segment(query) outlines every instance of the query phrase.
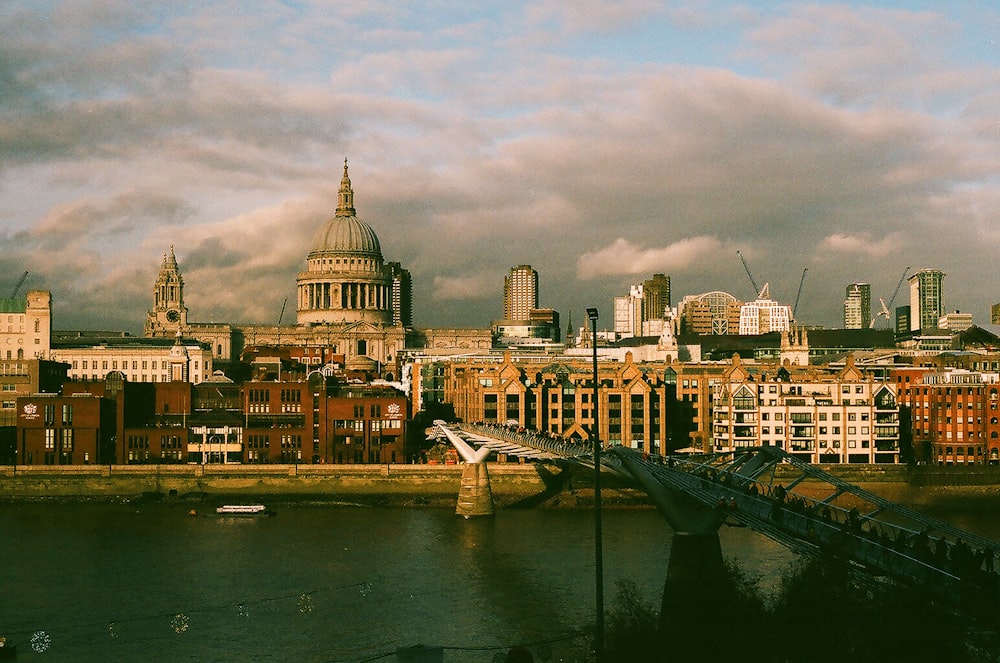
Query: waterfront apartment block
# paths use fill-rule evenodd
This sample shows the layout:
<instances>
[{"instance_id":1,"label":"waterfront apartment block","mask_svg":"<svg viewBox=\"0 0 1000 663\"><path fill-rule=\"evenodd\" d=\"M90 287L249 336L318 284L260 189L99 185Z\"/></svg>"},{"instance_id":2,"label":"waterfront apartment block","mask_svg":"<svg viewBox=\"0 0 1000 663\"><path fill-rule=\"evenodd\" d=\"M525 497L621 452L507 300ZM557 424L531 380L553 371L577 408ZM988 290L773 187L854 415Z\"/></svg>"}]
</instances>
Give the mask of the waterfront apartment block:
<instances>
[{"instance_id":1,"label":"waterfront apartment block","mask_svg":"<svg viewBox=\"0 0 1000 663\"><path fill-rule=\"evenodd\" d=\"M900 403L909 413L915 457L919 462L942 465L957 465L1000 464L1000 375L997 356L993 354L992 358L963 356L967 363L991 368L975 369L940 367L898 368L892 372L899 391Z\"/></svg>"},{"instance_id":2,"label":"waterfront apartment block","mask_svg":"<svg viewBox=\"0 0 1000 663\"><path fill-rule=\"evenodd\" d=\"M664 453L671 448L671 440L683 441L686 447L687 431L676 431L666 414L678 411L673 373L664 363L635 364L630 353L625 353L623 362L601 362L598 369L599 389L598 404L595 408L592 365L583 357L538 357L523 361L515 360L509 352L500 359L469 358L443 363L443 400L454 407L455 416L462 421L506 424L516 422L518 426L568 438L588 439L597 414L598 436L606 445L621 445L653 453Z\"/></svg>"},{"instance_id":3,"label":"waterfront apartment block","mask_svg":"<svg viewBox=\"0 0 1000 663\"><path fill-rule=\"evenodd\" d=\"M895 386L889 382L879 382L864 376L850 358L842 371L829 379L823 380L806 374L794 376L784 366L771 376L755 376L735 357L729 370L715 386L713 410L713 444L715 452L725 452L763 445L776 446L805 461L815 463L898 463L900 455L899 411Z\"/></svg>"}]
</instances>

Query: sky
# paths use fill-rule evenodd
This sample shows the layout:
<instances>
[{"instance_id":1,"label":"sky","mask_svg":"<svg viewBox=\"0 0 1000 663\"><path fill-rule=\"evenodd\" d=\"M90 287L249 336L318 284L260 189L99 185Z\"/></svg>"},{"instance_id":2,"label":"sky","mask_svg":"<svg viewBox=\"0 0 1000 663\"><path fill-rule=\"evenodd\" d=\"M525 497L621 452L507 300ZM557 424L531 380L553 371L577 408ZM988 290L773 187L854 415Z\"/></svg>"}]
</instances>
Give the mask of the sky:
<instances>
[{"instance_id":1,"label":"sky","mask_svg":"<svg viewBox=\"0 0 1000 663\"><path fill-rule=\"evenodd\" d=\"M748 301L755 293L737 251L774 300L793 306L801 324L841 328L846 285L861 280L888 304L904 271L943 270L945 308L972 313L976 323L990 330L989 309L1000 297L1000 8L981 1L852 3L544 0L536 2L234 0L140 3L129 0L5 0L0 8L0 297L9 296L26 270L23 288L53 292L53 328L141 331L163 253L175 247L191 322L293 323L296 274L304 269L313 234L334 212L345 157L348 161L358 216L377 232L385 260L399 262L413 274L414 324L421 327L484 327L502 316L503 278L511 267L528 263L539 272L540 304L581 325L586 307L598 307L601 327L613 327L613 299L658 272L670 276L674 305L683 297L720 289ZM894 306L909 303L905 283Z\"/></svg>"}]
</instances>

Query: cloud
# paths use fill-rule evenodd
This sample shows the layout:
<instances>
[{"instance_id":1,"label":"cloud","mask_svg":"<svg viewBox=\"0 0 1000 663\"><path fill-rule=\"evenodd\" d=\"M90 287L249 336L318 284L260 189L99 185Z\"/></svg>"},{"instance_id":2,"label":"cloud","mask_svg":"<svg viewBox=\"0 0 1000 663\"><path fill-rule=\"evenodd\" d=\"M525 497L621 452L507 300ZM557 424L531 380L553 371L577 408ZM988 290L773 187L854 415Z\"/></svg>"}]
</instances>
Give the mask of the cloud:
<instances>
[{"instance_id":1,"label":"cloud","mask_svg":"<svg viewBox=\"0 0 1000 663\"><path fill-rule=\"evenodd\" d=\"M899 247L902 241L902 237L898 232L874 241L870 233L863 233L859 235L849 235L838 233L824 238L820 245L820 250L827 250L835 252L853 254L861 254L877 258L884 257L890 254Z\"/></svg>"},{"instance_id":2,"label":"cloud","mask_svg":"<svg viewBox=\"0 0 1000 663\"><path fill-rule=\"evenodd\" d=\"M592 279L609 275L639 275L682 271L698 261L709 259L722 245L715 237L702 236L683 239L665 247L655 248L641 248L623 238L618 238L608 247L583 254L577 261L577 271L581 279Z\"/></svg>"},{"instance_id":3,"label":"cloud","mask_svg":"<svg viewBox=\"0 0 1000 663\"><path fill-rule=\"evenodd\" d=\"M471 274L463 276L435 276L432 290L434 298L441 301L455 300L455 301L491 298L496 298L498 281L502 286L503 279L484 274ZM501 298L497 300L498 305L502 302Z\"/></svg>"},{"instance_id":4,"label":"cloud","mask_svg":"<svg viewBox=\"0 0 1000 663\"><path fill-rule=\"evenodd\" d=\"M906 263L947 270L955 305L969 310L992 300L989 243L1000 231L996 112L1000 79L996 47L968 61L971 10L926 12L842 4L718 9L696 1L664 7L642 0L611 8L562 2L436 11L433 5L299 3L248 13L241 3L137 5L123 2L53 3L14 1L0 9L0 159L0 276L31 270L30 283L54 291L59 329L88 325L140 328L161 254L174 244L183 273L192 320L273 321L303 267L313 233L333 211L344 158L349 156L358 214L378 232L386 260L400 261L413 275L417 325L484 326L499 310L504 272L525 262L539 270L544 305L565 311L606 302L656 271L669 274L676 294L749 288L733 247L739 247L776 297L796 290L802 268L810 269L798 317L812 324L838 324L845 284L858 280L894 284Z\"/></svg>"}]
</instances>

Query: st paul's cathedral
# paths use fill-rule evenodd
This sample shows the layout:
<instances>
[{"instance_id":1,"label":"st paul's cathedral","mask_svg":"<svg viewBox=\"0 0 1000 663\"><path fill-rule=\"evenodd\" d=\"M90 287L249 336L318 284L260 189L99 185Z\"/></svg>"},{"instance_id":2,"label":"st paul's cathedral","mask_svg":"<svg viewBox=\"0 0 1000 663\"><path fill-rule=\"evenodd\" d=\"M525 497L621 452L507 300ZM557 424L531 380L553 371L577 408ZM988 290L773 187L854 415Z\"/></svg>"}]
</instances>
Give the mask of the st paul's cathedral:
<instances>
[{"instance_id":1,"label":"st paul's cathedral","mask_svg":"<svg viewBox=\"0 0 1000 663\"><path fill-rule=\"evenodd\" d=\"M413 346L411 274L398 263L384 261L379 240L373 229L356 215L346 159L335 213L314 234L304 270L297 275L296 325L272 325L190 322L184 300L184 283L173 248L164 255L153 290L153 307L147 313L144 329L145 337L178 337L192 338L210 345L215 361L224 363L237 360L244 349L272 346L303 348L302 352L314 354L307 363L324 364L331 355L343 355L346 367L392 379L399 351Z\"/></svg>"}]
</instances>

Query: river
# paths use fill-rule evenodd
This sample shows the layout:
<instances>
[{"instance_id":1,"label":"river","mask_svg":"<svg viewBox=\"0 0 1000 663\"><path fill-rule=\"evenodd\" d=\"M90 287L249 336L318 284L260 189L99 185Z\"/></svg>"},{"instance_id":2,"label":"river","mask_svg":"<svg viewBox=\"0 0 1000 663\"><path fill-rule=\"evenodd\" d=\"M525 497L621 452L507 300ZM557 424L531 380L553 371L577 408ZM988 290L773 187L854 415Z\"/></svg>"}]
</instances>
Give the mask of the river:
<instances>
[{"instance_id":1,"label":"river","mask_svg":"<svg viewBox=\"0 0 1000 663\"><path fill-rule=\"evenodd\" d=\"M488 662L515 644L528 645L538 660L567 661L586 644L594 612L594 513L584 510L500 510L494 519L465 520L446 509L283 506L273 518L244 519L191 516L184 504L6 504L0 504L0 634L18 643L19 660L92 662L291 661L302 663L395 660L396 649L416 645L444 647L444 663ZM607 509L603 513L605 602L612 609L619 581L634 582L646 602L658 608L669 554L672 532L656 511ZM721 533L724 556L735 558L750 572L771 581L790 565L793 556L779 545L747 529L724 527Z\"/></svg>"}]
</instances>

